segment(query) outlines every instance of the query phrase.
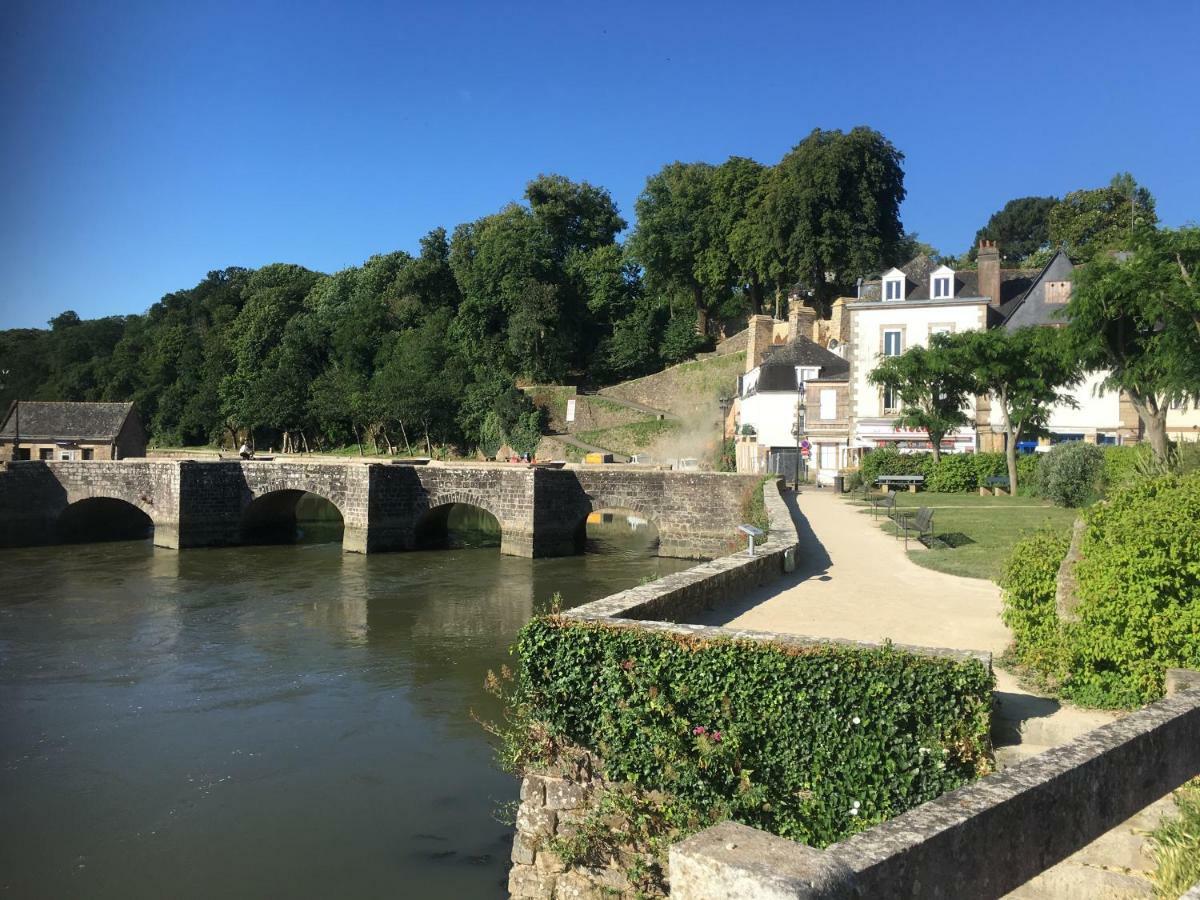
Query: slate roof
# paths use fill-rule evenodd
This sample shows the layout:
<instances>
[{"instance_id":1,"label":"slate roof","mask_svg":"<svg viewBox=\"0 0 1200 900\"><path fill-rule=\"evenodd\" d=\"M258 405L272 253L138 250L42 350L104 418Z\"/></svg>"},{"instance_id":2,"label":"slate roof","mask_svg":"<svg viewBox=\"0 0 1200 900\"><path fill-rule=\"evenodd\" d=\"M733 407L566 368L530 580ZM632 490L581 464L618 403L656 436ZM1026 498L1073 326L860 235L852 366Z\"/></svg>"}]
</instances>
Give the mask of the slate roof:
<instances>
[{"instance_id":1,"label":"slate roof","mask_svg":"<svg viewBox=\"0 0 1200 900\"><path fill-rule=\"evenodd\" d=\"M1000 308L1003 324L1008 330L1031 325L1063 324L1066 320L1064 304L1045 304L1045 284L1049 281L1072 281L1075 268L1066 254L1060 249L1034 279L1026 292Z\"/></svg>"},{"instance_id":2,"label":"slate roof","mask_svg":"<svg viewBox=\"0 0 1200 900\"><path fill-rule=\"evenodd\" d=\"M809 338L801 336L794 341L771 350L762 363L756 389L760 392L769 391L795 391L797 386L795 367L819 367L818 378L811 380L830 381L848 381L849 362L817 344Z\"/></svg>"},{"instance_id":3,"label":"slate roof","mask_svg":"<svg viewBox=\"0 0 1200 900\"><path fill-rule=\"evenodd\" d=\"M899 268L906 274L905 301L917 301L930 300L931 274L940 266L923 253ZM1018 302L1031 287L1041 272L1033 269L1000 269L1001 291L1000 305ZM954 298L979 297L978 271L973 270L955 271ZM882 277L862 282L860 299L882 301Z\"/></svg>"},{"instance_id":4,"label":"slate roof","mask_svg":"<svg viewBox=\"0 0 1200 900\"><path fill-rule=\"evenodd\" d=\"M92 440L109 441L115 439L133 410L133 403L19 401L11 406L0 430L0 439L12 440L16 434L16 408L19 404L20 437L22 441L45 440Z\"/></svg>"}]
</instances>

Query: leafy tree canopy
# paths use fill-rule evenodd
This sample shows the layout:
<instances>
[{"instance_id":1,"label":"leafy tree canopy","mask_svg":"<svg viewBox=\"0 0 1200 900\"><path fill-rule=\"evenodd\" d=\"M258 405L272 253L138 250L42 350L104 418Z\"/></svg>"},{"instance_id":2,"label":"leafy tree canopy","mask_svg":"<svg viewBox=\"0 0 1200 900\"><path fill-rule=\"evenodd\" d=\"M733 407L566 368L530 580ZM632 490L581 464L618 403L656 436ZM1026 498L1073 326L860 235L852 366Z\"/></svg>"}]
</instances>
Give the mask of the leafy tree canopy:
<instances>
[{"instance_id":1,"label":"leafy tree canopy","mask_svg":"<svg viewBox=\"0 0 1200 900\"><path fill-rule=\"evenodd\" d=\"M1064 247L1074 262L1085 261L1100 251L1129 245L1142 234L1153 229L1157 222L1154 199L1147 188L1138 186L1130 173L1120 173L1104 188L1073 191L1050 210L1048 218L1049 236L1052 247Z\"/></svg>"},{"instance_id":2,"label":"leafy tree canopy","mask_svg":"<svg viewBox=\"0 0 1200 900\"><path fill-rule=\"evenodd\" d=\"M998 211L993 214L985 225L977 231L972 246L968 252L969 259L976 260L979 241L985 239L996 242L1002 259L1013 265L1050 245L1049 215L1059 202L1056 197L1030 196L1010 200Z\"/></svg>"}]
</instances>

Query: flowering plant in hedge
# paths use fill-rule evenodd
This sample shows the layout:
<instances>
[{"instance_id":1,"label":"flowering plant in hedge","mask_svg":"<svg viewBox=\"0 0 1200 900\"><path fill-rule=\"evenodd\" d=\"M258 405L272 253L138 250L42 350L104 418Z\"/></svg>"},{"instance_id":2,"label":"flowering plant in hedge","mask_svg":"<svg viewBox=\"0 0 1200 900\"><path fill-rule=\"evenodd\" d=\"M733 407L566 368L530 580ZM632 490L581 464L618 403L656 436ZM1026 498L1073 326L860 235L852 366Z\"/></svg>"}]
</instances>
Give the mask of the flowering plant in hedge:
<instances>
[{"instance_id":1,"label":"flowering plant in hedge","mask_svg":"<svg viewBox=\"0 0 1200 900\"><path fill-rule=\"evenodd\" d=\"M661 816L688 831L728 818L821 847L964 784L990 769L989 725L993 676L979 660L915 655L886 646L870 648L825 644L796 647L726 639L702 639L552 616L533 620L521 632L518 647L522 662L509 719L531 735L524 754L509 755L524 767L537 762L555 742L586 748L602 757L608 778L662 795Z\"/></svg>"}]
</instances>

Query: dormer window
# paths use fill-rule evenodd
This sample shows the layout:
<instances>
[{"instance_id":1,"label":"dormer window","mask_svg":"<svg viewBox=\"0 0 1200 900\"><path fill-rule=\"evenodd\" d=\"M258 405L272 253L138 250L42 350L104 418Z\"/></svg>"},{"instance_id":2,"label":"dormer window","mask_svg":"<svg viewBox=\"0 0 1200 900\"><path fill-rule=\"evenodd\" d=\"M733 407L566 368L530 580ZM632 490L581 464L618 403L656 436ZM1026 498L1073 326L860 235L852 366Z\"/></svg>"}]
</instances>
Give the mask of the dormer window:
<instances>
[{"instance_id":1,"label":"dormer window","mask_svg":"<svg viewBox=\"0 0 1200 900\"><path fill-rule=\"evenodd\" d=\"M900 269L893 269L883 276L883 299L886 301L898 301L905 299L905 286L906 276Z\"/></svg>"},{"instance_id":2,"label":"dormer window","mask_svg":"<svg viewBox=\"0 0 1200 900\"><path fill-rule=\"evenodd\" d=\"M932 299L951 299L954 295L954 272L948 266L941 266L931 274L930 295Z\"/></svg>"}]
</instances>

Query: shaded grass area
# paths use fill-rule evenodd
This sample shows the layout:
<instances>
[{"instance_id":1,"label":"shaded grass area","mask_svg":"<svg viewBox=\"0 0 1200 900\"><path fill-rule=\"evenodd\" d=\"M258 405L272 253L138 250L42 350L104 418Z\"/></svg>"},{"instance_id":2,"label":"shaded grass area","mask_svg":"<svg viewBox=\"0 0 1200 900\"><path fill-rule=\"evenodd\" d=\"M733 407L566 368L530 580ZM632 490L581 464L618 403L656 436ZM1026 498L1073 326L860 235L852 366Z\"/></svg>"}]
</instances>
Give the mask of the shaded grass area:
<instances>
[{"instance_id":1,"label":"shaded grass area","mask_svg":"<svg viewBox=\"0 0 1200 900\"><path fill-rule=\"evenodd\" d=\"M678 427L678 423L669 420L649 419L644 421L603 429L581 432L576 436L583 441L624 455L632 455L646 449L657 437Z\"/></svg>"},{"instance_id":2,"label":"shaded grass area","mask_svg":"<svg viewBox=\"0 0 1200 900\"><path fill-rule=\"evenodd\" d=\"M1069 529L1080 511L1060 508L1032 497L983 497L976 494L941 494L930 492L906 493L897 493L896 513L914 513L922 506L932 508L935 539L931 548L910 549L909 557L917 564L943 573L998 581L1011 549L1022 536L1043 527ZM880 512L878 521L889 534L897 533L897 527ZM871 515L870 504L855 500L867 516Z\"/></svg>"}]
</instances>

